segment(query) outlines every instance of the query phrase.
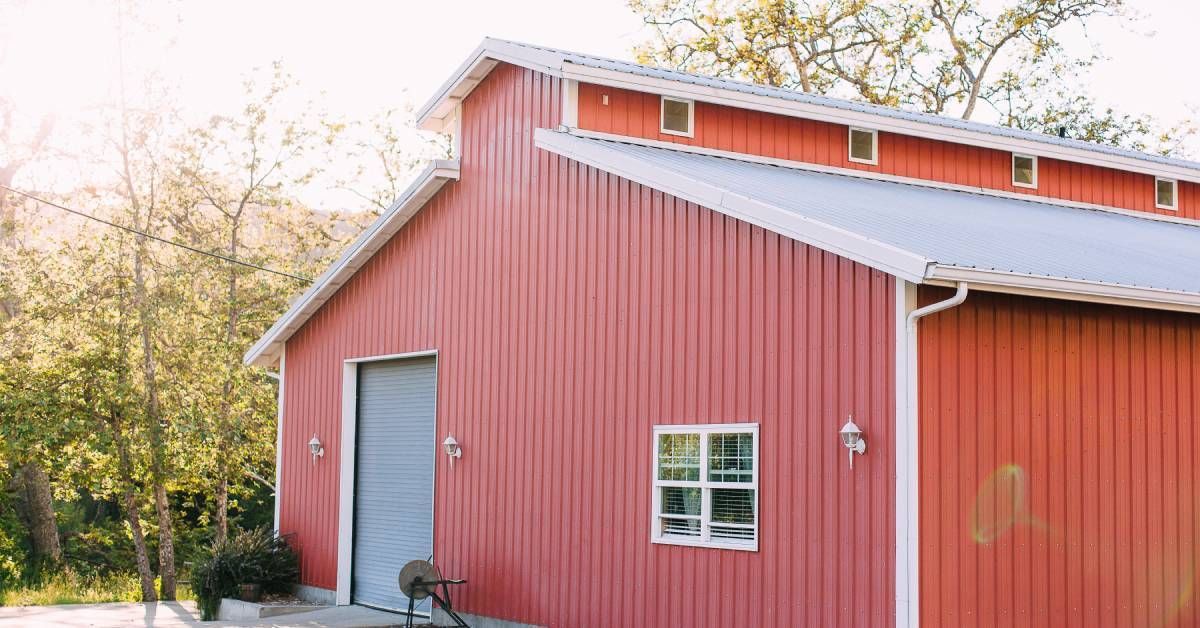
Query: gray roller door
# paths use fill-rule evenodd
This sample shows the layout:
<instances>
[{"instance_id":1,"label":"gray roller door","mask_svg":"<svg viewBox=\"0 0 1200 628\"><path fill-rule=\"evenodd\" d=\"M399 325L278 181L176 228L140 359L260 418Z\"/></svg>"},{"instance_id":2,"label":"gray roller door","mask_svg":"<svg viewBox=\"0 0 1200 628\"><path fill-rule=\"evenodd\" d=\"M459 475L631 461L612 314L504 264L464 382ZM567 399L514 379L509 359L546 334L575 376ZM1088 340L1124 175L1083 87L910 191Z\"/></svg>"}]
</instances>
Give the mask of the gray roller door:
<instances>
[{"instance_id":1,"label":"gray roller door","mask_svg":"<svg viewBox=\"0 0 1200 628\"><path fill-rule=\"evenodd\" d=\"M432 552L433 469L438 448L435 432L435 357L360 363L358 375L358 391L356 475L351 593L355 603L390 609L407 609L408 600L398 591L397 576L402 566L411 559L428 559ZM431 609L427 598L417 608L426 613Z\"/></svg>"}]
</instances>

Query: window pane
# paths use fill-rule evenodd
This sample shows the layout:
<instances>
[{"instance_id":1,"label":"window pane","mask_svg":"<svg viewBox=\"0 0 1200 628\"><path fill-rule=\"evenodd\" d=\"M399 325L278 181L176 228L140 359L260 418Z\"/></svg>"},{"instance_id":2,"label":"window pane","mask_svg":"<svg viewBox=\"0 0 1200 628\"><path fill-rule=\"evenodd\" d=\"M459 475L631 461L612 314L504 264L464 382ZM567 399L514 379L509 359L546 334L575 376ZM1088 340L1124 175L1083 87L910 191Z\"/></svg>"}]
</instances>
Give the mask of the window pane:
<instances>
[{"instance_id":1,"label":"window pane","mask_svg":"<svg viewBox=\"0 0 1200 628\"><path fill-rule=\"evenodd\" d=\"M662 120L664 129L684 133L689 133L689 115L690 103L681 101L672 100L664 98L662 102L663 113Z\"/></svg>"},{"instance_id":2,"label":"window pane","mask_svg":"<svg viewBox=\"0 0 1200 628\"><path fill-rule=\"evenodd\" d=\"M754 511L754 489L712 489L712 522L750 525L755 522Z\"/></svg>"},{"instance_id":3,"label":"window pane","mask_svg":"<svg viewBox=\"0 0 1200 628\"><path fill-rule=\"evenodd\" d=\"M661 487L662 493L662 514L673 515L701 515L701 489L686 487Z\"/></svg>"},{"instance_id":4,"label":"window pane","mask_svg":"<svg viewBox=\"0 0 1200 628\"><path fill-rule=\"evenodd\" d=\"M709 445L709 482L742 482L749 483L753 481L753 435L749 433L731 433L727 434L711 434Z\"/></svg>"},{"instance_id":5,"label":"window pane","mask_svg":"<svg viewBox=\"0 0 1200 628\"><path fill-rule=\"evenodd\" d=\"M873 133L868 131L854 130L850 130L850 155L855 159L866 161L874 161L874 146Z\"/></svg>"},{"instance_id":6,"label":"window pane","mask_svg":"<svg viewBox=\"0 0 1200 628\"><path fill-rule=\"evenodd\" d=\"M662 480L685 481L700 481L700 434L663 434L659 435L658 460L658 478Z\"/></svg>"},{"instance_id":7,"label":"window pane","mask_svg":"<svg viewBox=\"0 0 1200 628\"><path fill-rule=\"evenodd\" d=\"M1025 156L1013 156L1013 182L1030 185L1034 185L1034 158Z\"/></svg>"},{"instance_id":8,"label":"window pane","mask_svg":"<svg viewBox=\"0 0 1200 628\"><path fill-rule=\"evenodd\" d=\"M1168 206L1173 207L1175 204L1174 196L1175 186L1174 182L1169 180L1157 180L1156 184L1157 190L1157 204L1161 206Z\"/></svg>"}]
</instances>

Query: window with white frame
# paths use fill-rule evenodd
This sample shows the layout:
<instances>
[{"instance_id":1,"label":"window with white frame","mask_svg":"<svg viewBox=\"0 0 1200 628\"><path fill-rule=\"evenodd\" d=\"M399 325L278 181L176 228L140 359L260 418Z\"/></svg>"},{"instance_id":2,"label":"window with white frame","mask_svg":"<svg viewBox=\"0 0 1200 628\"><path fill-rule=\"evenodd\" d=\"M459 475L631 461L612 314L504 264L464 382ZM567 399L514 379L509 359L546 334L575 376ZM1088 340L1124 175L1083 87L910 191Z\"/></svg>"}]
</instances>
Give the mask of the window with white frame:
<instances>
[{"instance_id":1,"label":"window with white frame","mask_svg":"<svg viewBox=\"0 0 1200 628\"><path fill-rule=\"evenodd\" d=\"M693 137L694 107L693 101L662 96L661 101L660 131L665 134L689 137Z\"/></svg>"},{"instance_id":2,"label":"window with white frame","mask_svg":"<svg viewBox=\"0 0 1200 628\"><path fill-rule=\"evenodd\" d=\"M1177 181L1170 179L1156 178L1155 182L1156 204L1156 208L1174 210L1177 208Z\"/></svg>"},{"instance_id":3,"label":"window with white frame","mask_svg":"<svg viewBox=\"0 0 1200 628\"><path fill-rule=\"evenodd\" d=\"M1012 184L1018 187L1033 188L1037 188L1037 156L1024 155L1012 153Z\"/></svg>"},{"instance_id":4,"label":"window with white frame","mask_svg":"<svg viewBox=\"0 0 1200 628\"><path fill-rule=\"evenodd\" d=\"M875 130L851 127L849 129L848 148L849 160L853 162L873 165L877 165L877 152L878 136Z\"/></svg>"},{"instance_id":5,"label":"window with white frame","mask_svg":"<svg viewBox=\"0 0 1200 628\"><path fill-rule=\"evenodd\" d=\"M734 423L692 426L655 426L654 433L653 542L662 543L749 550L758 550L758 425Z\"/></svg>"}]
</instances>

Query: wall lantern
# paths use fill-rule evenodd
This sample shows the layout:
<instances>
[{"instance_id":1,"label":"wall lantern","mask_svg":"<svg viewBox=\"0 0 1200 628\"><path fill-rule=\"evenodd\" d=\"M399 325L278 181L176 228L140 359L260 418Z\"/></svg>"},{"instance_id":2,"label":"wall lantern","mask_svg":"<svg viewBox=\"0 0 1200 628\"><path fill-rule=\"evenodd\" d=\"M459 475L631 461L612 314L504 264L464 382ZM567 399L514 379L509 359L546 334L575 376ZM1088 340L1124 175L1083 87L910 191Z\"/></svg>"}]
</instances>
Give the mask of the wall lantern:
<instances>
[{"instance_id":1,"label":"wall lantern","mask_svg":"<svg viewBox=\"0 0 1200 628\"><path fill-rule=\"evenodd\" d=\"M315 433L312 438L308 443L308 447L312 456L312 462L314 465L318 457L323 457L325 452L322 444Z\"/></svg>"},{"instance_id":2,"label":"wall lantern","mask_svg":"<svg viewBox=\"0 0 1200 628\"><path fill-rule=\"evenodd\" d=\"M862 435L861 429L854 423L851 414L848 418L847 423L840 429L840 436L842 441L849 451L849 456L850 468L853 469L854 453L865 454L866 448L866 442Z\"/></svg>"},{"instance_id":3,"label":"wall lantern","mask_svg":"<svg viewBox=\"0 0 1200 628\"><path fill-rule=\"evenodd\" d=\"M452 435L448 435L446 439L443 441L443 445L445 452L450 458L450 464L452 469L455 458L462 458L462 451L456 440Z\"/></svg>"}]
</instances>

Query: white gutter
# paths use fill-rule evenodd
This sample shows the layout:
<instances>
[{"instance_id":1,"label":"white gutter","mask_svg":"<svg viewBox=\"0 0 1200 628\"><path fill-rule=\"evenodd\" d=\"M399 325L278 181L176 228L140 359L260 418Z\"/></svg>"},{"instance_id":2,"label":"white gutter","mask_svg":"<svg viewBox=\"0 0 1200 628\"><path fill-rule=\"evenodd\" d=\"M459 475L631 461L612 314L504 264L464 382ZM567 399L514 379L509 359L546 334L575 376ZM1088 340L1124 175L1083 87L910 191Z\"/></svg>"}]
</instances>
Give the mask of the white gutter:
<instances>
[{"instance_id":1,"label":"white gutter","mask_svg":"<svg viewBox=\"0 0 1200 628\"><path fill-rule=\"evenodd\" d=\"M919 454L917 322L920 318L958 306L964 302L968 294L968 283L959 281L956 293L950 298L915 310L916 286L912 283L897 281L896 293L897 354L896 359L897 386L896 459L897 468L896 501L896 628L918 628L920 620L919 572Z\"/></svg>"}]
</instances>

